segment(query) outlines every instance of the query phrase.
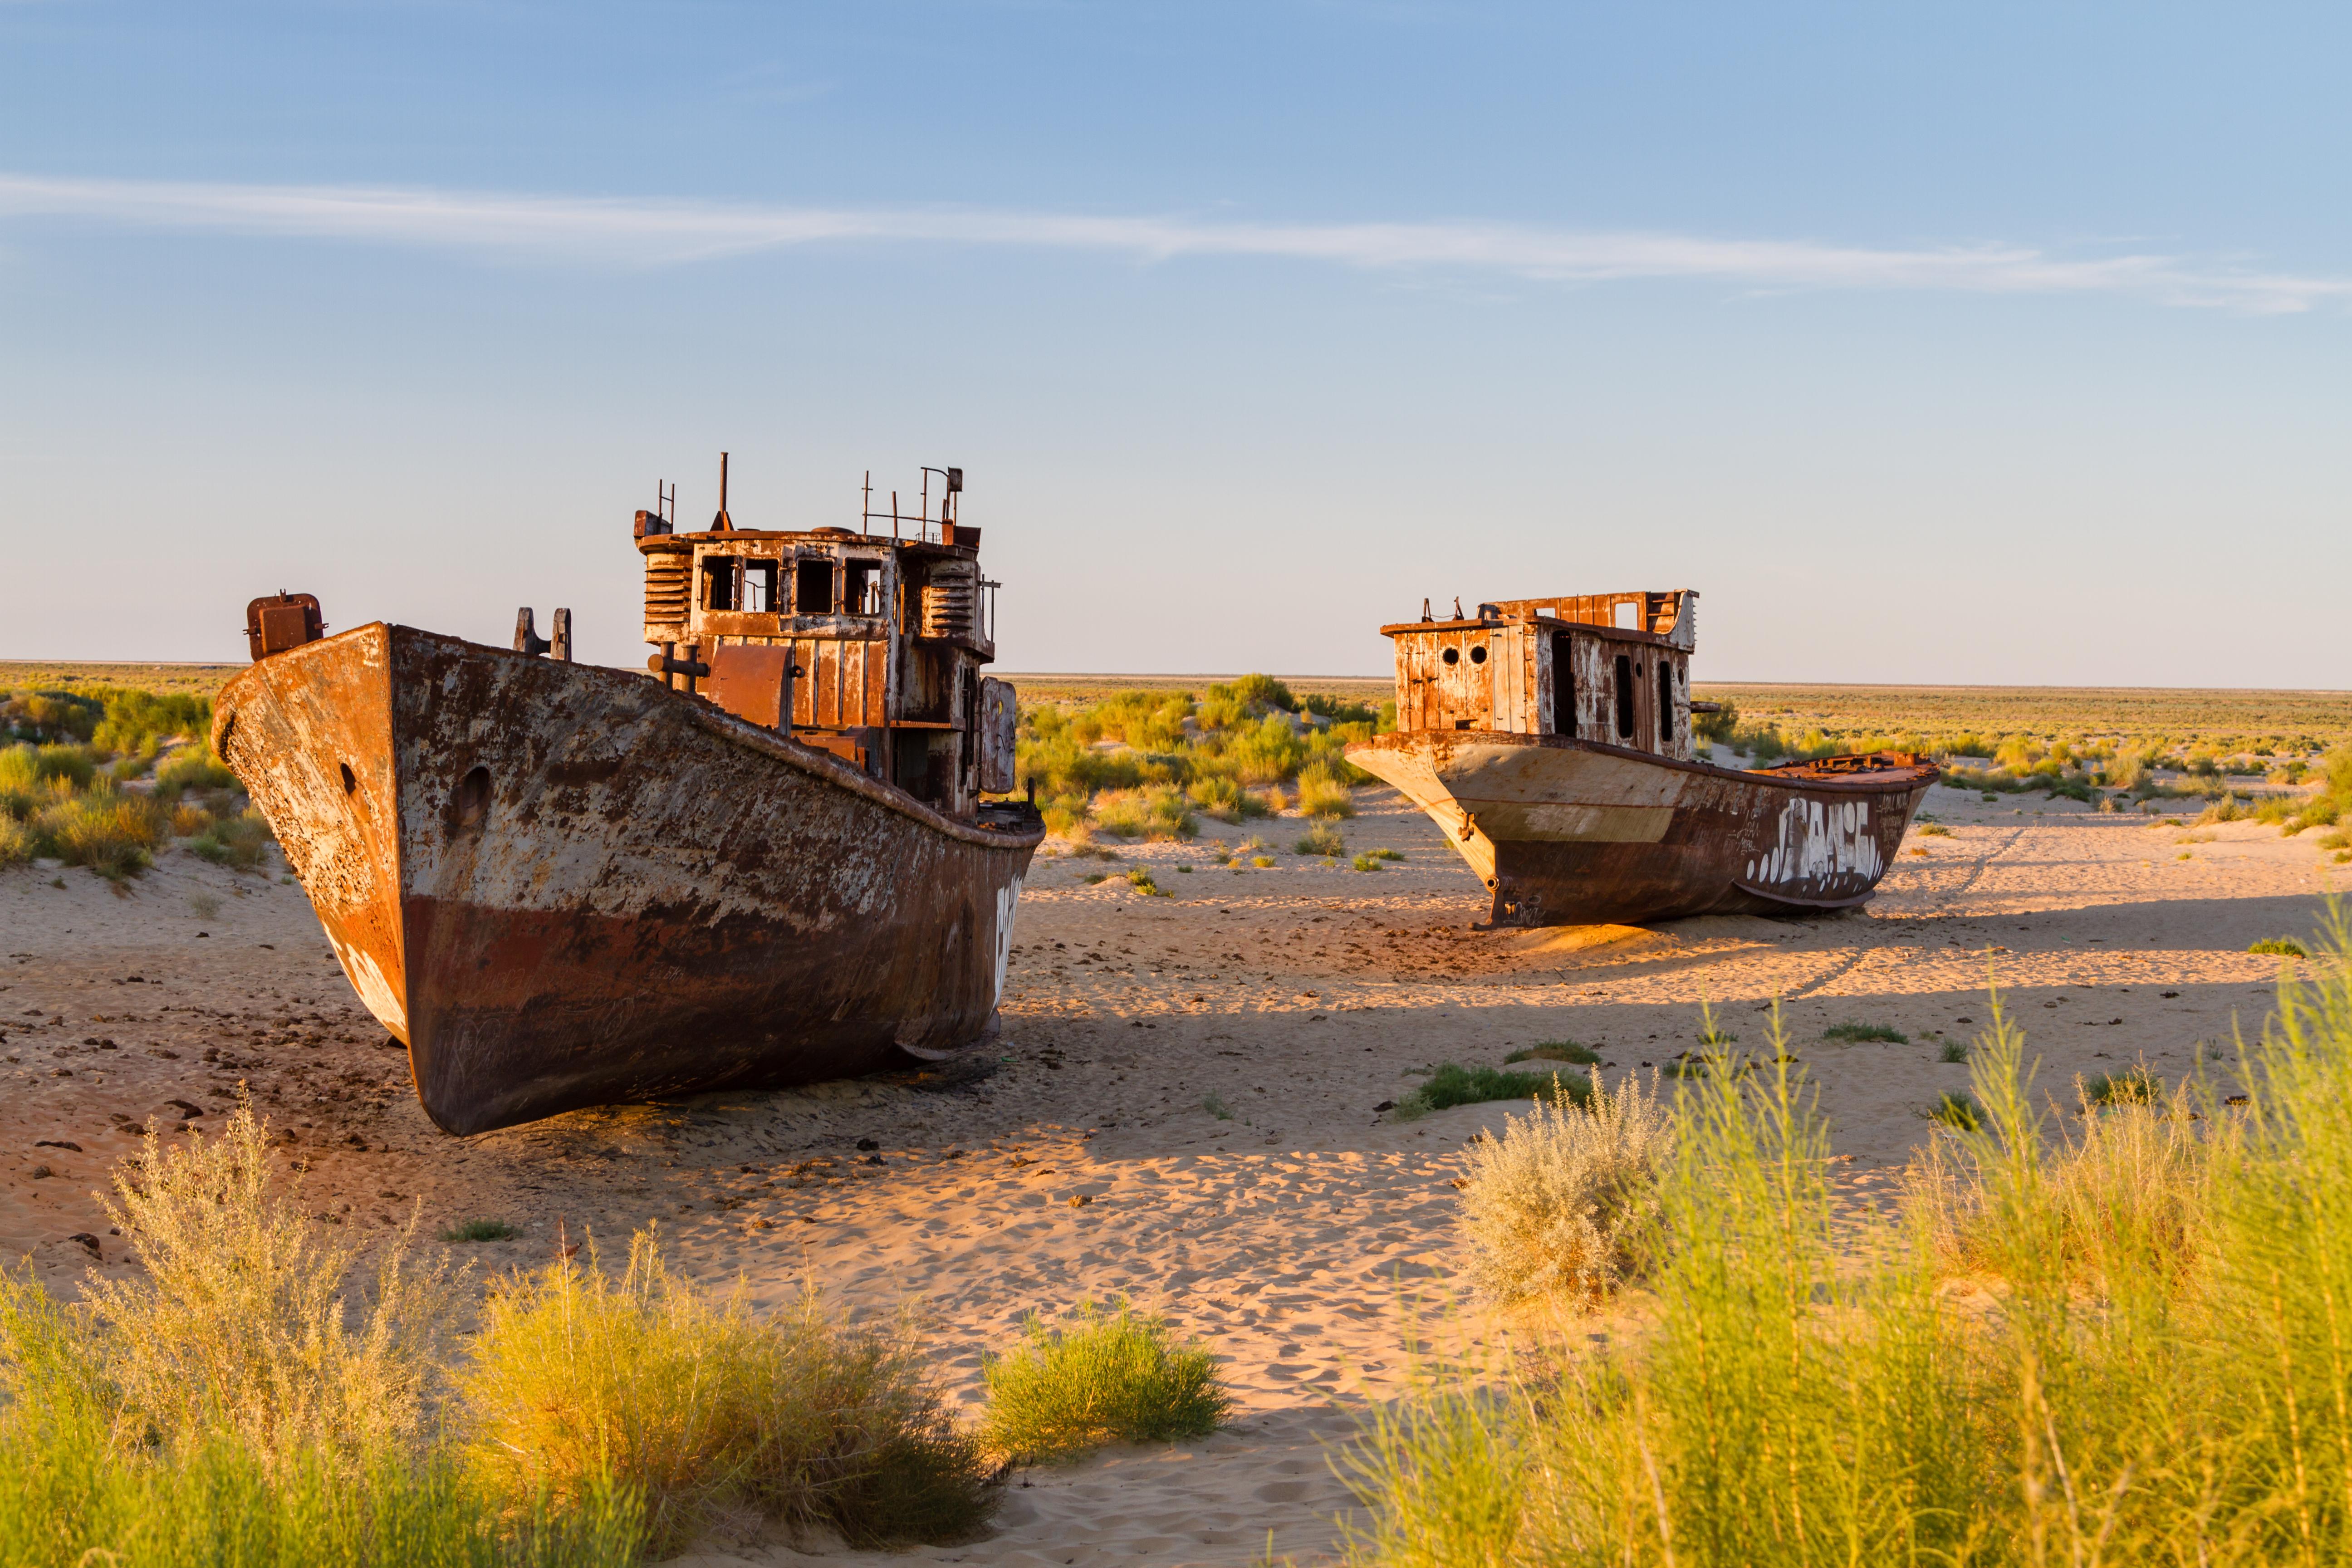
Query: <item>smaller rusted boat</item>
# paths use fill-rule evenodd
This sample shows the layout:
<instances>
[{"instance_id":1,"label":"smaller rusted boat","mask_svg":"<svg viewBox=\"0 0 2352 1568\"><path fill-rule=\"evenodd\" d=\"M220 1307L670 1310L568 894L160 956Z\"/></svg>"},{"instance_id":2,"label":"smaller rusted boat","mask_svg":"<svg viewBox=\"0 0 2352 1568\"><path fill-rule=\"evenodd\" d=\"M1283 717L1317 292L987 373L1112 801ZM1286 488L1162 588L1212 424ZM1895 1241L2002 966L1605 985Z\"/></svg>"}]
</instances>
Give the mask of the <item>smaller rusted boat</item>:
<instances>
[{"instance_id":1,"label":"smaller rusted boat","mask_svg":"<svg viewBox=\"0 0 2352 1568\"><path fill-rule=\"evenodd\" d=\"M279 594L247 609L254 666L221 689L213 742L270 824L362 1002L407 1048L420 1102L443 1130L469 1134L594 1104L838 1078L940 1057L984 1037L993 1026L1023 879L1044 826L1033 804L995 798L1013 788L1013 689L980 673L995 654L992 598L978 564L979 530L956 521L961 473L950 468L939 515L862 512L859 529L742 530L726 513L722 468L720 510L709 530L677 531L671 501L635 515L651 674L572 663L569 611L557 610L550 641L522 611L511 650L381 622L328 637L315 597Z\"/></svg>"},{"instance_id":2,"label":"smaller rusted boat","mask_svg":"<svg viewBox=\"0 0 2352 1568\"><path fill-rule=\"evenodd\" d=\"M1475 617L1423 618L1380 628L1394 644L1398 730L1347 750L1348 760L1399 789L1430 816L1492 894L1493 926L1634 923L1706 913L1811 914L1855 907L1870 899L1938 770L1925 757L1899 752L1832 757L1756 770L1730 770L1698 760L1693 723L1688 666L1695 646L1696 591L1580 595L1480 604Z\"/></svg>"}]
</instances>

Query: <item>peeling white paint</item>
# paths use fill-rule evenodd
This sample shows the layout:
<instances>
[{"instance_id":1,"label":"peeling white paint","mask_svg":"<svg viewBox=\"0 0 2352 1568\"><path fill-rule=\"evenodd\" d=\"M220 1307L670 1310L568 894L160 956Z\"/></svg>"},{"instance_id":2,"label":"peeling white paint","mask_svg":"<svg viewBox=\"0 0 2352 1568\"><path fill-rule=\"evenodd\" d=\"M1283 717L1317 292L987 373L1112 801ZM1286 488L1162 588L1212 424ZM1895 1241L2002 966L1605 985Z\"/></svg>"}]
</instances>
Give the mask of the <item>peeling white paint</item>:
<instances>
[{"instance_id":1,"label":"peeling white paint","mask_svg":"<svg viewBox=\"0 0 2352 1568\"><path fill-rule=\"evenodd\" d=\"M1875 880L1885 868L1874 823L1873 796L1833 802L1793 798L1784 805L1778 819L1775 846L1747 863L1747 881L1761 887Z\"/></svg>"},{"instance_id":2,"label":"peeling white paint","mask_svg":"<svg viewBox=\"0 0 2352 1568\"><path fill-rule=\"evenodd\" d=\"M993 987L991 995L992 1009L1001 1004L1007 974L1017 903L1025 878L1016 874L997 890L994 931L995 958Z\"/></svg>"},{"instance_id":3,"label":"peeling white paint","mask_svg":"<svg viewBox=\"0 0 2352 1568\"><path fill-rule=\"evenodd\" d=\"M373 958L361 949L335 941L334 945L344 972L365 1006L389 1031L405 1040L408 1027L403 998L386 978Z\"/></svg>"}]
</instances>

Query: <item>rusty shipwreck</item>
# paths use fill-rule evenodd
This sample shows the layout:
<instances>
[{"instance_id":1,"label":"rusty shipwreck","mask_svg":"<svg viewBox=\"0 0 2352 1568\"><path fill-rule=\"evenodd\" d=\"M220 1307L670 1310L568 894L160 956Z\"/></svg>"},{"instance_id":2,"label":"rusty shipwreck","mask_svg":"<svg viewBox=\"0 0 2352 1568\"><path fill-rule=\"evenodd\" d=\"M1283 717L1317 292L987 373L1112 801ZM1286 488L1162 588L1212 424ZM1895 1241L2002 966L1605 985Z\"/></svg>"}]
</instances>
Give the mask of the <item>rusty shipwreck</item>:
<instances>
[{"instance_id":1,"label":"rusty shipwreck","mask_svg":"<svg viewBox=\"0 0 2352 1568\"><path fill-rule=\"evenodd\" d=\"M1397 731L1349 748L1347 759L1397 788L1427 813L1492 893L1491 924L1511 926L1638 922L1706 913L1807 914L1854 907L1870 899L1937 771L1926 758L1898 752L1833 757L1757 770L1731 770L1697 760L1690 692L1696 591L1583 595L1480 604L1474 617L1433 618L1381 626L1394 648Z\"/></svg>"},{"instance_id":2,"label":"rusty shipwreck","mask_svg":"<svg viewBox=\"0 0 2352 1568\"><path fill-rule=\"evenodd\" d=\"M1024 878L1044 827L1033 805L986 798L1013 788L1013 692L980 671L994 658L993 588L979 568L979 530L956 521L961 472L949 469L936 515L927 491L913 514L862 508L857 528L746 529L726 514L723 471L719 511L707 530L678 531L672 497L635 517L649 674L572 662L569 611L556 611L551 644L522 612L512 649L380 622L327 637L315 598L280 594L248 609L254 665L221 690L213 742L269 822L362 1002L406 1047L419 1100L444 1131L476 1133L587 1105L844 1077L958 1050L992 1029Z\"/></svg>"}]
</instances>

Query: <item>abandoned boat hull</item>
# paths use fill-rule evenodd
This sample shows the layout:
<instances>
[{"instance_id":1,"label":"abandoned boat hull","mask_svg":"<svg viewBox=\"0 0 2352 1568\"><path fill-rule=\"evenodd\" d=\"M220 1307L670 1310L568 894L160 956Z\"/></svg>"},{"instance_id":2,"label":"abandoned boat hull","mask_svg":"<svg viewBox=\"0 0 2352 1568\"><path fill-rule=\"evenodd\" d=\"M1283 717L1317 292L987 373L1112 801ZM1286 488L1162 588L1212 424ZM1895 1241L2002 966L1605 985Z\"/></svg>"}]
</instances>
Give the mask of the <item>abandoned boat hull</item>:
<instances>
[{"instance_id":1,"label":"abandoned boat hull","mask_svg":"<svg viewBox=\"0 0 2352 1568\"><path fill-rule=\"evenodd\" d=\"M1568 737L1491 731L1390 734L1348 749L1348 760L1396 787L1428 814L1493 894L1493 923L1514 926L1637 922L1705 913L1801 914L1853 907L1870 899L1937 773L1931 765L1857 766L1850 758L1813 765L1848 772L1738 772Z\"/></svg>"},{"instance_id":2,"label":"abandoned boat hull","mask_svg":"<svg viewBox=\"0 0 2352 1568\"><path fill-rule=\"evenodd\" d=\"M948 817L846 763L633 673L545 659L380 623L264 658L221 690L214 742L269 823L364 1004L406 1047L423 1108L446 1131L474 1133L585 1106L724 1088L770 1087L853 1075L960 1047L982 1036L995 1013L1023 879L1043 830L1033 816L995 827Z\"/></svg>"}]
</instances>

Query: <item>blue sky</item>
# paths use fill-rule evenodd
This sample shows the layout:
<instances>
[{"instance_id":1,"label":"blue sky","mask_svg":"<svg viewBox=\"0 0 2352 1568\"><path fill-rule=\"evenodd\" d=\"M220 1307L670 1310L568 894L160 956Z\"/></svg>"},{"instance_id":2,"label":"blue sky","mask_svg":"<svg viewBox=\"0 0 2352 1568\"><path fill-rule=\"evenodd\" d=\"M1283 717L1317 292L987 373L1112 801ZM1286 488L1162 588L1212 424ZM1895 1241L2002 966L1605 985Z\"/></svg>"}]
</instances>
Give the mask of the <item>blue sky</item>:
<instances>
[{"instance_id":1,"label":"blue sky","mask_svg":"<svg viewBox=\"0 0 2352 1568\"><path fill-rule=\"evenodd\" d=\"M585 657L635 665L638 573L626 522L667 477L689 517L713 509L718 450L734 452L733 515L751 527L850 522L862 474L912 489L919 463L964 466L1012 669L1384 673L1381 624L1435 601L1681 585L1702 590L1701 679L2352 687L2343 615L2352 474L2352 222L2347 13L2313 6L1519 6L1425 4L189 5L0 0L0 533L8 566L0 657L233 658L244 600L283 586L319 592L335 626L390 618L502 643L519 604L574 608Z\"/></svg>"}]
</instances>

